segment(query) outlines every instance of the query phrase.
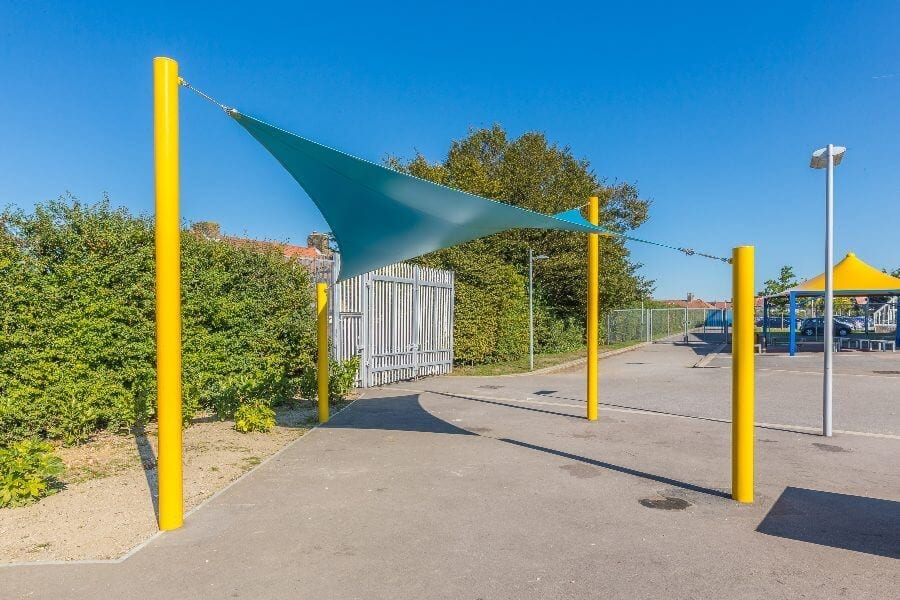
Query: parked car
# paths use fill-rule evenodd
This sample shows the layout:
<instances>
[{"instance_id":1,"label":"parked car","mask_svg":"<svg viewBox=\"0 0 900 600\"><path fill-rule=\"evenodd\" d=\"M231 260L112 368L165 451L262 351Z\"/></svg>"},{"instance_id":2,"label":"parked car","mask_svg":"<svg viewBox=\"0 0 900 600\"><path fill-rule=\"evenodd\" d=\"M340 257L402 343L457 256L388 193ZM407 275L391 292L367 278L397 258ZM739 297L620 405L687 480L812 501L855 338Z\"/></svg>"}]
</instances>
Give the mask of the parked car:
<instances>
[{"instance_id":1,"label":"parked car","mask_svg":"<svg viewBox=\"0 0 900 600\"><path fill-rule=\"evenodd\" d=\"M760 318L756 320L757 327L763 327L765 323L768 329L789 329L790 325L790 316L770 316L767 318ZM796 318L796 328L800 329L801 320Z\"/></svg>"},{"instance_id":2,"label":"parked car","mask_svg":"<svg viewBox=\"0 0 900 600\"><path fill-rule=\"evenodd\" d=\"M809 336L819 335L824 333L824 318L820 317L816 318L808 318L803 320L800 327L800 331L802 335ZM851 323L843 319L837 317L833 319L833 328L834 334L841 337L845 337L850 335L854 328Z\"/></svg>"}]
</instances>

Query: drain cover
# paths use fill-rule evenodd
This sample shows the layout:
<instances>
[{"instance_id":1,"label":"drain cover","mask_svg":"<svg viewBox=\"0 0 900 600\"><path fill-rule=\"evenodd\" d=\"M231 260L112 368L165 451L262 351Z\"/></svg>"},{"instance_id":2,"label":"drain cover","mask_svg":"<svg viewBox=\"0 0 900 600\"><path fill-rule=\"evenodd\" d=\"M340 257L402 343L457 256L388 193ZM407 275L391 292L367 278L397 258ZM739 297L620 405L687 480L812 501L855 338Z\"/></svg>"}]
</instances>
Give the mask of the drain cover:
<instances>
[{"instance_id":1,"label":"drain cover","mask_svg":"<svg viewBox=\"0 0 900 600\"><path fill-rule=\"evenodd\" d=\"M481 386L477 386L477 388L482 389L490 389L494 390L503 388L505 386L499 385L479 385Z\"/></svg>"},{"instance_id":2,"label":"drain cover","mask_svg":"<svg viewBox=\"0 0 900 600\"><path fill-rule=\"evenodd\" d=\"M872 372L876 374L891 375L900 375L900 370L876 370Z\"/></svg>"},{"instance_id":3,"label":"drain cover","mask_svg":"<svg viewBox=\"0 0 900 600\"><path fill-rule=\"evenodd\" d=\"M647 498L639 500L639 503L644 506L650 508L664 510L683 510L690 506L690 503L680 498L670 497L664 497L660 498Z\"/></svg>"}]
</instances>

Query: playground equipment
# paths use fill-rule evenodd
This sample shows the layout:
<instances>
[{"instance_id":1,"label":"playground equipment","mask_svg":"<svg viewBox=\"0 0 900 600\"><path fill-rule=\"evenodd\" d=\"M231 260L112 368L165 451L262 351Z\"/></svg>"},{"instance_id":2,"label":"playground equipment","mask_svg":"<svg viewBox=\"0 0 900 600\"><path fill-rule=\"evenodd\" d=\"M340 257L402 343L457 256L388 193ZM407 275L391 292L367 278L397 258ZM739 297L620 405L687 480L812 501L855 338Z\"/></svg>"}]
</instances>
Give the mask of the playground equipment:
<instances>
[{"instance_id":1,"label":"playground equipment","mask_svg":"<svg viewBox=\"0 0 900 600\"><path fill-rule=\"evenodd\" d=\"M740 502L753 502L753 248L735 248L732 260L628 236L599 227L599 197L590 197L586 220L578 207L552 216L541 214L415 178L334 150L250 117L192 89L221 108L264 146L299 183L322 212L342 252L338 281L422 254L513 228L557 229L588 234L588 315L587 420L598 420L598 363L599 235L611 235L733 264L735 312L733 402L733 498ZM181 353L178 180L178 88L191 86L179 78L177 62L168 58L155 58L154 63L156 194L158 411L159 431L159 526L164 530L179 528L183 522L181 447ZM318 405L320 422L328 421L327 285L319 282L316 289L318 345Z\"/></svg>"},{"instance_id":2,"label":"playground equipment","mask_svg":"<svg viewBox=\"0 0 900 600\"><path fill-rule=\"evenodd\" d=\"M770 298L787 296L789 303L789 355L794 356L797 350L797 299L805 297L825 297L825 328L830 327L833 322L831 314L832 304L829 300L829 295L841 297L870 296L891 296L900 297L900 279L878 270L858 258L851 251L832 269L830 287L826 277L829 273L825 272L783 292L765 298L763 308L763 336L768 340L768 311ZM823 348L826 355L826 366L824 374L823 391L822 431L824 436L832 436L832 403L830 375L830 354L832 347L827 341L828 336L826 332ZM900 326L896 326L894 336L894 346L900 345ZM895 305L895 319L900 325L900 300ZM866 315L866 328L868 333L868 315Z\"/></svg>"}]
</instances>

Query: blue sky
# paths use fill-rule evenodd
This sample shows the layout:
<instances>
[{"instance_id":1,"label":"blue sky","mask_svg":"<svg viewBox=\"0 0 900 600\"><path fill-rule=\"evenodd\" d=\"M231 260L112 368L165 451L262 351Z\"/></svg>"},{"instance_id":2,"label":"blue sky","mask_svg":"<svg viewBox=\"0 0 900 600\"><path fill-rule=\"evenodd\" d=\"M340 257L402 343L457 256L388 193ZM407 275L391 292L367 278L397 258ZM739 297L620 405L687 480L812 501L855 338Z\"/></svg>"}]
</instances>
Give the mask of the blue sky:
<instances>
[{"instance_id":1,"label":"blue sky","mask_svg":"<svg viewBox=\"0 0 900 600\"><path fill-rule=\"evenodd\" d=\"M746 3L740 9L718 3L421 3L192 3L14 2L0 1L0 203L26 207L69 191L88 202L108 191L113 202L147 214L152 210L151 58L160 54L178 59L183 78L225 102L285 128L370 160L420 151L433 161L442 158L450 140L464 136L469 127L501 123L513 134L537 129L590 161L598 176L636 182L644 196L653 200L650 219L637 235L722 255L738 244L757 245L757 287L786 263L803 276L823 271L824 174L808 168L809 152L830 142L850 148L836 175L836 257L852 250L876 267L900 268L900 37L900 4L893 2ZM273 159L236 124L193 94L182 94L182 207L185 220L218 220L227 232L303 243L310 229L328 229L310 201ZM730 295L730 270L715 262L631 244L643 274L657 281L657 297L682 297L689 291L712 300Z\"/></svg>"}]
</instances>

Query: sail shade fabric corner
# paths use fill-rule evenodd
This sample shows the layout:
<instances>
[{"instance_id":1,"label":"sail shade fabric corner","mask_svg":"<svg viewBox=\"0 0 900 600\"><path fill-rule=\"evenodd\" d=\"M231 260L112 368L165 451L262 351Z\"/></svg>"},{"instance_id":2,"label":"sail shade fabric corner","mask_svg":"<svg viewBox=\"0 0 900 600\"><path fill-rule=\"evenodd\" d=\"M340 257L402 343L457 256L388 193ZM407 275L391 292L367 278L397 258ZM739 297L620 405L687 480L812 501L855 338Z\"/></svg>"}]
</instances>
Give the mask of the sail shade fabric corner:
<instances>
[{"instance_id":1,"label":"sail shade fabric corner","mask_svg":"<svg viewBox=\"0 0 900 600\"><path fill-rule=\"evenodd\" d=\"M378 268L509 229L521 228L550 229L611 235L616 233L590 223L575 209L550 216L471 194L396 171L330 148L235 111L229 111L230 115L273 155L309 195L329 225L341 252L339 280L344 280Z\"/></svg>"}]
</instances>

